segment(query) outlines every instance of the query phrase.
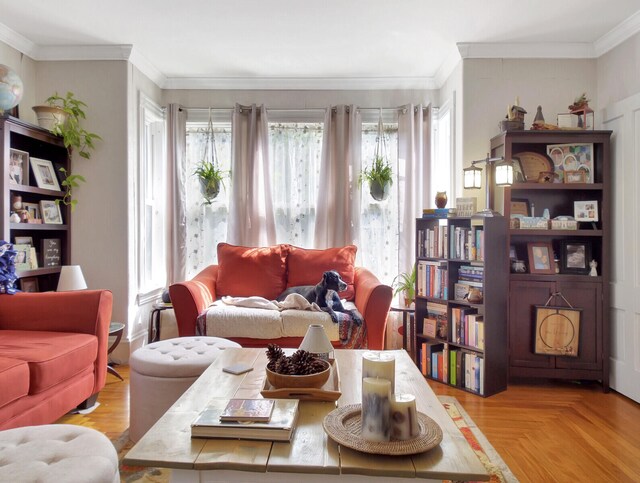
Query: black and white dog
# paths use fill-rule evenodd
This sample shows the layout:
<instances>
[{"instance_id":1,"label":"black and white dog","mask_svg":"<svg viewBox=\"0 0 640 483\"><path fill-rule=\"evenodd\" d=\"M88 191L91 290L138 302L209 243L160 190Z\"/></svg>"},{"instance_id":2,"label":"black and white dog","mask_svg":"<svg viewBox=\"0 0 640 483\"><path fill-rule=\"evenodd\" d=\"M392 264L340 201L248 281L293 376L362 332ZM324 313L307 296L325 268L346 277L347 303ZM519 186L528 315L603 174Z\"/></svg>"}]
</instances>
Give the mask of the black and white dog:
<instances>
[{"instance_id":1,"label":"black and white dog","mask_svg":"<svg viewBox=\"0 0 640 483\"><path fill-rule=\"evenodd\" d=\"M316 303L321 309L329 314L334 323L339 323L335 312L342 312L351 315L356 323L361 323L361 318L356 311L346 309L343 305L338 292L344 291L348 286L341 278L338 272L334 270L323 272L322 278L318 284L314 286L302 286L290 287L277 297L277 301L282 301L289 295L293 293L299 294L305 297L309 303Z\"/></svg>"}]
</instances>

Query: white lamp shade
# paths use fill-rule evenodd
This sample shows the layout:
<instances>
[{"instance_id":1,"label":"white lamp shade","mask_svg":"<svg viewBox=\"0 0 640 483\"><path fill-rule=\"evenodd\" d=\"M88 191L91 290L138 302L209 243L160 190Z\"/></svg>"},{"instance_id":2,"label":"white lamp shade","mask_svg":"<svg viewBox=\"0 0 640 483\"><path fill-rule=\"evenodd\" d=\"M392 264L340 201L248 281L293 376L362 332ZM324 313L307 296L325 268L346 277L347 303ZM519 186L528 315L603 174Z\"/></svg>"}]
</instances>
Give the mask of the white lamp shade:
<instances>
[{"instance_id":1,"label":"white lamp shade","mask_svg":"<svg viewBox=\"0 0 640 483\"><path fill-rule=\"evenodd\" d=\"M310 324L304 338L299 348L316 355L327 357L334 349L322 325L318 324Z\"/></svg>"},{"instance_id":2,"label":"white lamp shade","mask_svg":"<svg viewBox=\"0 0 640 483\"><path fill-rule=\"evenodd\" d=\"M57 292L65 291L82 290L87 289L87 285L83 276L81 268L78 264L73 266L63 266L60 273L59 282L57 288Z\"/></svg>"},{"instance_id":3,"label":"white lamp shade","mask_svg":"<svg viewBox=\"0 0 640 483\"><path fill-rule=\"evenodd\" d=\"M463 184L465 189L477 189L481 188L481 177L482 169L472 166L467 168L463 169Z\"/></svg>"},{"instance_id":4,"label":"white lamp shade","mask_svg":"<svg viewBox=\"0 0 640 483\"><path fill-rule=\"evenodd\" d=\"M498 186L509 186L513 184L513 167L511 163L504 162L496 165L495 174L495 184Z\"/></svg>"}]
</instances>

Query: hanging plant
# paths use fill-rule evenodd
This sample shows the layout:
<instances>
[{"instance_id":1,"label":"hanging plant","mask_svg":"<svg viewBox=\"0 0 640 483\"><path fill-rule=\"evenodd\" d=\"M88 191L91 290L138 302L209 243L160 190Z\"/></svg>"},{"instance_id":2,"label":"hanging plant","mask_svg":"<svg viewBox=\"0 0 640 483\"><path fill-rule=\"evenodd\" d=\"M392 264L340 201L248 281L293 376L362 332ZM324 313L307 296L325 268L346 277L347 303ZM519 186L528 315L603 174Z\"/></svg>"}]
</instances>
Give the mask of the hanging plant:
<instances>
[{"instance_id":1,"label":"hanging plant","mask_svg":"<svg viewBox=\"0 0 640 483\"><path fill-rule=\"evenodd\" d=\"M200 163L194 171L194 175L198 177L200 185L200 189L207 205L211 205L219 193L221 183L224 187L224 179L229 173L220 169L217 154L212 120L211 109L209 109L209 119L207 129L205 133L205 146L203 155Z\"/></svg>"},{"instance_id":2,"label":"hanging plant","mask_svg":"<svg viewBox=\"0 0 640 483\"><path fill-rule=\"evenodd\" d=\"M376 145L373 162L372 166L364 168L359 177L358 182L360 187L364 181L368 182L370 194L376 201L384 201L389 197L393 180L393 171L386 157L386 145L383 128L382 115L380 114L378 125L378 130L376 140Z\"/></svg>"}]
</instances>

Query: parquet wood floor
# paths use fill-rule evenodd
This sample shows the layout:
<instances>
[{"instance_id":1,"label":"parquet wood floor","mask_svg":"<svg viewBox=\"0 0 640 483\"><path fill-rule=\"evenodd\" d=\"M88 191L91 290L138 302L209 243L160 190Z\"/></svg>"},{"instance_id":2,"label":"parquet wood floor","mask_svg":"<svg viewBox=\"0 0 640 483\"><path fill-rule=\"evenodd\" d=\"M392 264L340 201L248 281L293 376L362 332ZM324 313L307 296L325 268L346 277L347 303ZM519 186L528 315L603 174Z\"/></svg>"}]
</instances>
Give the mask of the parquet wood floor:
<instances>
[{"instance_id":1,"label":"parquet wood floor","mask_svg":"<svg viewBox=\"0 0 640 483\"><path fill-rule=\"evenodd\" d=\"M522 483L558 482L563 483L583 482L596 483L640 482L640 405L614 392L604 394L598 384L578 384L566 382L523 382L510 385L508 390L488 398L482 398L436 382L428 381L436 394L455 396ZM115 439L128 427L129 371L127 366L120 366L116 369L125 378L124 383L108 373L106 385L98 399L100 406L89 415L67 415L60 419L60 423L78 424L96 429Z\"/></svg>"}]
</instances>

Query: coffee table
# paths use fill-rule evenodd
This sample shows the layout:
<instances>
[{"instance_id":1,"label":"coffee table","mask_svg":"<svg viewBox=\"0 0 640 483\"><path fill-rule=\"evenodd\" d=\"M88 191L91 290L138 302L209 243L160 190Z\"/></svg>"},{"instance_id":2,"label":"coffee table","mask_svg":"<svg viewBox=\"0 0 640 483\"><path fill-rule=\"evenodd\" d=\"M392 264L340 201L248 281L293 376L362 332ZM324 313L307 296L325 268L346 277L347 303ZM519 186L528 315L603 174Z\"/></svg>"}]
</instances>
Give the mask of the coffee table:
<instances>
[{"instance_id":1,"label":"coffee table","mask_svg":"<svg viewBox=\"0 0 640 483\"><path fill-rule=\"evenodd\" d=\"M365 351L335 350L335 357L339 367L342 395L337 402L301 401L298 425L290 443L283 442L190 438L190 424L212 398L259 398L265 376L266 356L263 349L240 349L228 348L221 355L126 455L123 462L128 465L172 468L172 482L245 482L278 483L283 481L317 483L336 480L355 483L372 481L406 483L408 478L441 483L442 479L488 481L489 475L406 352L392 351L396 357L396 390L400 393L413 393L416 397L418 410L435 420L443 430L443 440L439 446L425 453L411 456L381 456L362 453L340 446L328 437L322 427L322 419L337 406L361 402L361 358ZM222 371L222 367L240 362L252 365L255 370L241 375L232 375Z\"/></svg>"}]
</instances>

